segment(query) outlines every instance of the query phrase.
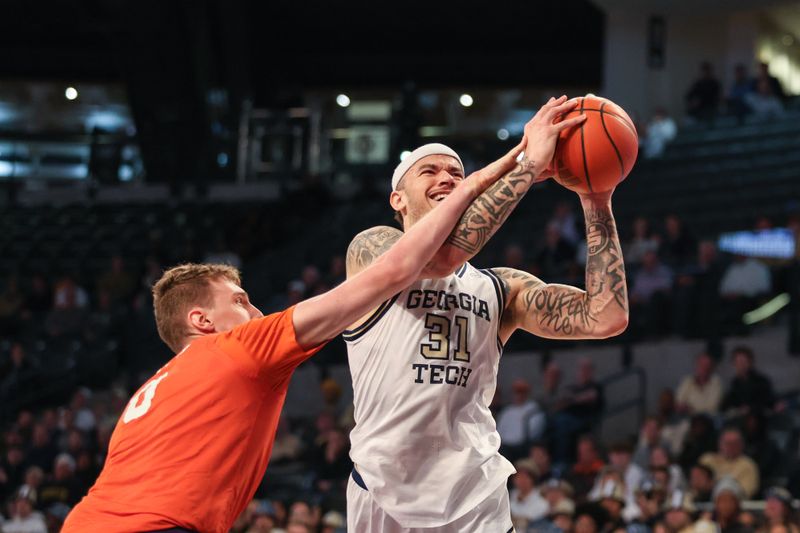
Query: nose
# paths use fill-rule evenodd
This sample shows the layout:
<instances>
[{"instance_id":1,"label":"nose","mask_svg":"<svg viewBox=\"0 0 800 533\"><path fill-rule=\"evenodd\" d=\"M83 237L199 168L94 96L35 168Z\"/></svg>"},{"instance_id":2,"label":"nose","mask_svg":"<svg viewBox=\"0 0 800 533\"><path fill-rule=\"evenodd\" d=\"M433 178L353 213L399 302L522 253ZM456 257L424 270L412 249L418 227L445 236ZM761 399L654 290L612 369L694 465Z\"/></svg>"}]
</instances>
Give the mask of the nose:
<instances>
[{"instance_id":1,"label":"nose","mask_svg":"<svg viewBox=\"0 0 800 533\"><path fill-rule=\"evenodd\" d=\"M251 304L250 306L251 308L250 313L251 319L263 317L264 316L262 312L256 307Z\"/></svg>"},{"instance_id":2,"label":"nose","mask_svg":"<svg viewBox=\"0 0 800 533\"><path fill-rule=\"evenodd\" d=\"M455 186L456 184L456 180L454 176L450 174L447 170L441 170L438 175L438 185L442 185L449 184Z\"/></svg>"}]
</instances>

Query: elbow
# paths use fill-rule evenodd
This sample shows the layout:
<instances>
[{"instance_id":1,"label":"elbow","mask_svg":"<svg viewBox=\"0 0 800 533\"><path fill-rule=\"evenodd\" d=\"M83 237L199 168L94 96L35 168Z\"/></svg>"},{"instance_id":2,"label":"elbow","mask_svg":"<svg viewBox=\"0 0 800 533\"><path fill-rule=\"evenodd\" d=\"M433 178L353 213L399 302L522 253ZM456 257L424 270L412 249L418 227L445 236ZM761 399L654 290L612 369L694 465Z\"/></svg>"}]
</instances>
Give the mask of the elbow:
<instances>
[{"instance_id":1,"label":"elbow","mask_svg":"<svg viewBox=\"0 0 800 533\"><path fill-rule=\"evenodd\" d=\"M627 329L629 321L629 316L627 312L624 312L608 318L608 320L604 321L603 326L598 333L598 339L604 339L614 337L620 335Z\"/></svg>"}]
</instances>

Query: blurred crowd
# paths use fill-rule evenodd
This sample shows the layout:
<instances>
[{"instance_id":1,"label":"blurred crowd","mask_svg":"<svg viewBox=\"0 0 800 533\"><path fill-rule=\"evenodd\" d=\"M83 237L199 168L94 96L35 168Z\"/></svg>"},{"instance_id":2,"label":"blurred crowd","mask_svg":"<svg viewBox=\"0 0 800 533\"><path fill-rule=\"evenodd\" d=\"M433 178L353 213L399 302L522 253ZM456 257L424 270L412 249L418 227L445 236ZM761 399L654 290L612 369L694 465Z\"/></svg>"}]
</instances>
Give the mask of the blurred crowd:
<instances>
[{"instance_id":1,"label":"blurred crowd","mask_svg":"<svg viewBox=\"0 0 800 533\"><path fill-rule=\"evenodd\" d=\"M506 405L496 397L496 417L502 443L501 452L516 463L517 473L512 477L511 506L517 531L599 532L604 531L652 532L715 531L758 532L799 531L794 496L800 488L797 450L780 448L767 428L779 426L786 418L787 403L777 399L770 379L758 370L755 354L745 345L734 348L728 358L719 362L706 352L696 355L694 373L683 377L674 389L661 390L656 411L645 417L637 435L601 445L597 437L597 424L604 409L603 388L595 379L591 360L580 360L576 383L562 385L559 364L551 361L543 371L541 383L533 384L518 379L511 385L512 397ZM725 385L716 371L717 364L732 364L735 376ZM765 509L747 503L753 500L766 500Z\"/></svg>"}]
</instances>

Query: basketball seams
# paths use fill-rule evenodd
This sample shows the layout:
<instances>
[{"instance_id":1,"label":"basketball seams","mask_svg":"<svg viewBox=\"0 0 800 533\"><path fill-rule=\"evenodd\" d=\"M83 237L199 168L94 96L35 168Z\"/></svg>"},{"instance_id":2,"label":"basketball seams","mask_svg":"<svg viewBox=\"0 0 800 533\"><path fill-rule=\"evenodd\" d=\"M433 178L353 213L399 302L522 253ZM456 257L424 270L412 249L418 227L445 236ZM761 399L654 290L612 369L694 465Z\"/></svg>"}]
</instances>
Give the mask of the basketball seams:
<instances>
[{"instance_id":1,"label":"basketball seams","mask_svg":"<svg viewBox=\"0 0 800 533\"><path fill-rule=\"evenodd\" d=\"M612 111L603 110L601 105L601 109L585 108L581 111L585 112L596 112L613 116L621 121L632 133L638 137L636 130L631 121L627 118ZM576 111L572 111L565 116L566 119L570 114Z\"/></svg>"},{"instance_id":2,"label":"basketball seams","mask_svg":"<svg viewBox=\"0 0 800 533\"><path fill-rule=\"evenodd\" d=\"M584 128L584 124L581 124L580 128L581 148L584 170L584 177L590 193L594 191L593 190L590 178L588 164L586 156L585 141ZM580 105L580 114L583 114L585 98L581 98Z\"/></svg>"},{"instance_id":3,"label":"basketball seams","mask_svg":"<svg viewBox=\"0 0 800 533\"><path fill-rule=\"evenodd\" d=\"M606 103L602 103L600 110L600 118L603 129L616 155L620 165L620 170L621 174L620 183L625 177L625 172L624 163L620 152L608 130L606 124L603 109Z\"/></svg>"}]
</instances>

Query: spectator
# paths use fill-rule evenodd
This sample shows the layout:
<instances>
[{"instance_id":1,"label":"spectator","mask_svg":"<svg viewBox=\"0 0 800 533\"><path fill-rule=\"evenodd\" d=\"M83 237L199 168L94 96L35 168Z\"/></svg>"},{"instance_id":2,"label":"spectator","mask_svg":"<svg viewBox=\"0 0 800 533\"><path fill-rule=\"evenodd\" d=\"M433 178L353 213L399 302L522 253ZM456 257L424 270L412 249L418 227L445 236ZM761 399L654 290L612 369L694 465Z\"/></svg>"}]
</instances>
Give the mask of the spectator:
<instances>
[{"instance_id":1,"label":"spectator","mask_svg":"<svg viewBox=\"0 0 800 533\"><path fill-rule=\"evenodd\" d=\"M671 388L664 388L659 395L657 415L661 423L661 439L668 444L667 450L670 455L678 455L682 449L686 434L689 428L689 421L677 412L675 400L675 396Z\"/></svg>"},{"instance_id":2,"label":"spectator","mask_svg":"<svg viewBox=\"0 0 800 533\"><path fill-rule=\"evenodd\" d=\"M616 482L611 479L601 485L599 496L597 500L606 513L607 519L602 531L612 531L625 530L626 526L625 520L623 517L623 510L627 503L624 489L622 483Z\"/></svg>"},{"instance_id":3,"label":"spectator","mask_svg":"<svg viewBox=\"0 0 800 533\"><path fill-rule=\"evenodd\" d=\"M676 281L675 292L675 326L678 332L686 337L703 338L714 340L719 336L719 324L720 300L719 287L723 274L723 265L718 258L716 245L711 241L701 241L698 245L697 259L685 267L679 270Z\"/></svg>"},{"instance_id":4,"label":"spectator","mask_svg":"<svg viewBox=\"0 0 800 533\"><path fill-rule=\"evenodd\" d=\"M550 507L546 518L532 524L528 529L528 533L569 533L573 531L573 518L575 511L575 505L573 501L569 499L562 499L554 506Z\"/></svg>"},{"instance_id":5,"label":"spectator","mask_svg":"<svg viewBox=\"0 0 800 533\"><path fill-rule=\"evenodd\" d=\"M655 111L645 130L644 145L643 155L648 159L657 158L662 156L667 145L676 137L677 131L677 126L675 122L663 107L659 107Z\"/></svg>"},{"instance_id":6,"label":"spectator","mask_svg":"<svg viewBox=\"0 0 800 533\"><path fill-rule=\"evenodd\" d=\"M539 389L541 392L536 396L535 401L548 416L553 414L560 400L559 394L562 376L561 370L557 363L550 361L546 366L542 374L542 384Z\"/></svg>"},{"instance_id":7,"label":"spectator","mask_svg":"<svg viewBox=\"0 0 800 533\"><path fill-rule=\"evenodd\" d=\"M45 329L49 336L55 337L77 333L83 329L87 314L88 300L88 295L85 290L76 283L72 276L64 275L57 284L54 291L54 304L52 309L48 314L45 320Z\"/></svg>"},{"instance_id":8,"label":"spectator","mask_svg":"<svg viewBox=\"0 0 800 533\"><path fill-rule=\"evenodd\" d=\"M598 533L600 524L598 518L591 512L585 510L578 514L574 522L574 533Z\"/></svg>"},{"instance_id":9,"label":"spectator","mask_svg":"<svg viewBox=\"0 0 800 533\"><path fill-rule=\"evenodd\" d=\"M650 479L646 479L635 492L637 506L639 509L639 516L633 520L631 524L633 531L651 531L661 516L661 512L666 499L666 488Z\"/></svg>"},{"instance_id":10,"label":"spectator","mask_svg":"<svg viewBox=\"0 0 800 533\"><path fill-rule=\"evenodd\" d=\"M652 336L664 334L668 327L667 319L670 317L666 311L669 305L669 295L672 288L672 272L670 268L661 263L656 252L651 251L644 254L642 265L635 277L630 293L631 315L635 335L643 335Z\"/></svg>"},{"instance_id":11,"label":"spectator","mask_svg":"<svg viewBox=\"0 0 800 533\"><path fill-rule=\"evenodd\" d=\"M314 467L317 477L317 489L325 493L333 491L341 492L345 490L347 480L353 468L353 464L349 457L349 440L340 430L333 430L328 433L327 438L323 446L317 449L317 455L314 462Z\"/></svg>"},{"instance_id":12,"label":"spectator","mask_svg":"<svg viewBox=\"0 0 800 533\"><path fill-rule=\"evenodd\" d=\"M110 270L101 275L96 285L97 293L106 292L109 296L113 304L118 304L127 305L136 289L134 276L126 270L124 260L118 253L111 257Z\"/></svg>"},{"instance_id":13,"label":"spectator","mask_svg":"<svg viewBox=\"0 0 800 533\"><path fill-rule=\"evenodd\" d=\"M587 434L579 439L577 449L577 459L569 473L569 479L571 484L575 489L576 499L580 500L584 499L591 489L594 483L595 479L604 467L600 454L594 439Z\"/></svg>"},{"instance_id":14,"label":"spectator","mask_svg":"<svg viewBox=\"0 0 800 533\"><path fill-rule=\"evenodd\" d=\"M48 469L52 466L58 452L58 450L55 446L50 438L50 433L44 424L38 423L33 426L33 430L31 438L31 446L28 450L28 464L34 465L44 469Z\"/></svg>"},{"instance_id":15,"label":"spectator","mask_svg":"<svg viewBox=\"0 0 800 533\"><path fill-rule=\"evenodd\" d=\"M22 488L17 493L11 505L12 511L10 520L2 524L2 533L47 533L47 527L44 518L40 512L34 510L34 505L36 501L36 496L34 492L27 488Z\"/></svg>"},{"instance_id":16,"label":"spectator","mask_svg":"<svg viewBox=\"0 0 800 533\"><path fill-rule=\"evenodd\" d=\"M296 435L291 432L289 423L285 415L281 415L276 432L276 435L270 460L270 467L277 466L299 460L303 451L303 444L301 439Z\"/></svg>"},{"instance_id":17,"label":"spectator","mask_svg":"<svg viewBox=\"0 0 800 533\"><path fill-rule=\"evenodd\" d=\"M781 487L772 487L766 491L766 503L764 511L765 525L760 531L767 533L800 533L800 528L796 516L792 495L785 489Z\"/></svg>"},{"instance_id":18,"label":"spectator","mask_svg":"<svg viewBox=\"0 0 800 533\"><path fill-rule=\"evenodd\" d=\"M775 408L775 398L771 381L768 377L759 372L754 366L754 353L748 346L736 346L732 352L732 357L735 371L735 375L728 390L723 399L722 408L729 416L741 416L749 412L761 412Z\"/></svg>"},{"instance_id":19,"label":"spectator","mask_svg":"<svg viewBox=\"0 0 800 533\"><path fill-rule=\"evenodd\" d=\"M555 478L551 478L548 482L544 484L541 490L541 494L547 502L550 510L555 509L562 501L572 501L575 496L575 492L571 484L564 480Z\"/></svg>"},{"instance_id":20,"label":"spectator","mask_svg":"<svg viewBox=\"0 0 800 533\"><path fill-rule=\"evenodd\" d=\"M334 415L337 419L341 417L343 413L343 408L340 404L342 393L342 388L335 379L329 377L322 380L320 384L320 391L322 396L323 404L322 409Z\"/></svg>"},{"instance_id":21,"label":"spectator","mask_svg":"<svg viewBox=\"0 0 800 533\"><path fill-rule=\"evenodd\" d=\"M742 315L756 306L760 297L768 294L771 290L771 275L769 269L760 261L754 258L736 255L733 263L728 266L723 275L719 289L724 305L724 311L723 324L732 328L734 333L741 334L746 333L742 321Z\"/></svg>"},{"instance_id":22,"label":"spectator","mask_svg":"<svg viewBox=\"0 0 800 533\"><path fill-rule=\"evenodd\" d=\"M503 252L504 264L512 266L508 267L520 270L526 271L527 269L524 250L518 243L510 243L505 248Z\"/></svg>"},{"instance_id":23,"label":"spectator","mask_svg":"<svg viewBox=\"0 0 800 533\"><path fill-rule=\"evenodd\" d=\"M336 511L329 511L323 515L321 523L322 528L321 533L338 533L343 532L346 525L345 517L340 513Z\"/></svg>"},{"instance_id":24,"label":"spectator","mask_svg":"<svg viewBox=\"0 0 800 533\"><path fill-rule=\"evenodd\" d=\"M58 502L66 504L70 506L74 506L86 492L86 489L75 475L76 467L76 461L69 455L63 452L55 459L52 477L42 485L39 497L41 504L45 507L53 503Z\"/></svg>"},{"instance_id":25,"label":"spectator","mask_svg":"<svg viewBox=\"0 0 800 533\"><path fill-rule=\"evenodd\" d=\"M326 284L330 287L335 287L345 281L346 277L346 263L345 258L342 254L332 255L329 266L329 271L326 277Z\"/></svg>"},{"instance_id":26,"label":"spectator","mask_svg":"<svg viewBox=\"0 0 800 533\"><path fill-rule=\"evenodd\" d=\"M317 295L321 292L320 286L322 282L322 277L318 268L314 265L309 264L304 267L301 272L301 281L303 282L305 289L304 299Z\"/></svg>"},{"instance_id":27,"label":"spectator","mask_svg":"<svg viewBox=\"0 0 800 533\"><path fill-rule=\"evenodd\" d=\"M565 396L559 404L559 410L553 418L553 436L557 462L569 462L573 456L569 455L575 450L574 440L576 435L590 430L602 412L605 403L602 387L594 380L594 366L589 358L581 358L578 363L578 374L576 383L565 388Z\"/></svg>"},{"instance_id":28,"label":"spectator","mask_svg":"<svg viewBox=\"0 0 800 533\"><path fill-rule=\"evenodd\" d=\"M20 287L17 276L12 276L7 279L4 290L0 295L0 335L9 335L17 333L20 326L20 322L25 306L25 296Z\"/></svg>"},{"instance_id":29,"label":"spectator","mask_svg":"<svg viewBox=\"0 0 800 533\"><path fill-rule=\"evenodd\" d=\"M608 454L609 466L619 473L624 495L625 503L627 507L635 507L635 498L634 496L635 488L641 484L645 477L645 472L641 467L632 461L632 455L633 449L629 442L621 441L611 445ZM606 480L598 478L590 494L590 498L596 500L600 499L602 491L605 490L603 485Z\"/></svg>"},{"instance_id":30,"label":"spectator","mask_svg":"<svg viewBox=\"0 0 800 533\"><path fill-rule=\"evenodd\" d=\"M694 502L699 503L710 503L714 499L712 495L715 483L715 475L713 470L709 467L703 464L697 464L692 467L690 471L689 488Z\"/></svg>"},{"instance_id":31,"label":"spectator","mask_svg":"<svg viewBox=\"0 0 800 533\"><path fill-rule=\"evenodd\" d=\"M45 478L45 475L43 470L37 466L29 466L26 470L22 487L26 487L31 490L33 494L38 494L41 486Z\"/></svg>"},{"instance_id":32,"label":"spectator","mask_svg":"<svg viewBox=\"0 0 800 533\"><path fill-rule=\"evenodd\" d=\"M23 483L26 468L25 461L25 452L19 443L11 443L5 451L4 458L2 465L2 470L5 474L5 485L3 497L6 496Z\"/></svg>"},{"instance_id":33,"label":"spectator","mask_svg":"<svg viewBox=\"0 0 800 533\"><path fill-rule=\"evenodd\" d=\"M714 422L708 415L702 414L700 415L694 415L690 420L689 430L685 439L683 449L679 457L679 463L682 467L686 471L696 464L700 457L706 453L715 450L718 442Z\"/></svg>"},{"instance_id":34,"label":"spectator","mask_svg":"<svg viewBox=\"0 0 800 533\"><path fill-rule=\"evenodd\" d=\"M250 522L252 525L247 529L247 533L274 533L277 525L277 518L275 509L271 502L267 500L253 500L257 503L252 510Z\"/></svg>"},{"instance_id":35,"label":"spectator","mask_svg":"<svg viewBox=\"0 0 800 533\"><path fill-rule=\"evenodd\" d=\"M531 446L528 458L532 460L536 465L538 474L537 478L538 484L546 483L554 477L552 469L551 455L547 446L543 441L538 441Z\"/></svg>"},{"instance_id":36,"label":"spectator","mask_svg":"<svg viewBox=\"0 0 800 533\"><path fill-rule=\"evenodd\" d=\"M745 496L742 489L735 480L728 477L723 477L716 485L713 492L714 502L714 509L713 518L719 528L720 533L752 533L752 529L744 525L741 521L741 501Z\"/></svg>"},{"instance_id":37,"label":"spectator","mask_svg":"<svg viewBox=\"0 0 800 533\"><path fill-rule=\"evenodd\" d=\"M668 533L693 533L695 529L691 526L694 523L693 514L696 510L689 493L678 491L673 493L669 499L665 511L664 520Z\"/></svg>"},{"instance_id":38,"label":"spectator","mask_svg":"<svg viewBox=\"0 0 800 533\"><path fill-rule=\"evenodd\" d=\"M647 252L657 252L660 240L657 234L652 231L648 219L642 216L637 216L633 222L633 234L630 240L626 244L624 248L624 254L626 265L630 265L632 274L639 268Z\"/></svg>"},{"instance_id":39,"label":"spectator","mask_svg":"<svg viewBox=\"0 0 800 533\"><path fill-rule=\"evenodd\" d=\"M292 523L301 524L310 529L315 530L321 519L321 509L317 506L312 507L310 504L302 500L297 500L290 507L287 523L291 525ZM287 533L289 533L289 528L287 525Z\"/></svg>"},{"instance_id":40,"label":"spectator","mask_svg":"<svg viewBox=\"0 0 800 533\"><path fill-rule=\"evenodd\" d=\"M760 479L757 465L748 457L743 454L744 444L741 432L733 427L723 431L719 440L719 451L715 453L707 453L701 457L699 462L711 468L715 472L715 477L718 481L724 477L729 477L736 481L743 491L745 497L753 497L758 490Z\"/></svg>"},{"instance_id":41,"label":"spectator","mask_svg":"<svg viewBox=\"0 0 800 533\"><path fill-rule=\"evenodd\" d=\"M536 486L538 473L536 465L530 458L516 461L515 465L517 472L512 477L513 488L510 492L510 505L512 520L515 528L519 531L524 531L529 525L546 517L549 507L547 502L542 496Z\"/></svg>"},{"instance_id":42,"label":"spectator","mask_svg":"<svg viewBox=\"0 0 800 533\"><path fill-rule=\"evenodd\" d=\"M692 261L697 249L697 243L695 238L680 218L674 214L670 214L664 218L664 235L661 242L659 250L660 254L668 265L675 269L680 269L685 267Z\"/></svg>"},{"instance_id":43,"label":"spectator","mask_svg":"<svg viewBox=\"0 0 800 533\"><path fill-rule=\"evenodd\" d=\"M544 241L538 250L534 259L538 270L534 273L545 279L557 281L566 279L575 257L575 247L562 237L561 231L561 226L557 223L550 222L546 227L545 232Z\"/></svg>"},{"instance_id":44,"label":"spectator","mask_svg":"<svg viewBox=\"0 0 800 533\"><path fill-rule=\"evenodd\" d=\"M752 411L745 415L742 427L745 444L745 455L753 459L757 465L762 478L769 478L780 473L782 465L785 461L780 450L773 440L769 438L766 415L762 412Z\"/></svg>"},{"instance_id":45,"label":"spectator","mask_svg":"<svg viewBox=\"0 0 800 533\"><path fill-rule=\"evenodd\" d=\"M782 100L773 92L768 80L757 79L754 92L749 92L745 97L747 105L751 110L753 115L760 118L779 117L784 114L784 108Z\"/></svg>"},{"instance_id":46,"label":"spectator","mask_svg":"<svg viewBox=\"0 0 800 533\"><path fill-rule=\"evenodd\" d=\"M663 469L667 476L663 484L667 490L670 496L676 491L683 491L686 487L686 481L683 472L679 466L673 463L668 448L659 446L655 448L651 451L650 462L651 471L656 468Z\"/></svg>"},{"instance_id":47,"label":"spectator","mask_svg":"<svg viewBox=\"0 0 800 533\"><path fill-rule=\"evenodd\" d=\"M47 531L50 533L61 531L64 522L71 508L65 504L59 503L54 503L46 509L45 519L47 524Z\"/></svg>"},{"instance_id":48,"label":"spectator","mask_svg":"<svg viewBox=\"0 0 800 533\"><path fill-rule=\"evenodd\" d=\"M556 205L553 214L548 223L558 227L560 236L570 245L575 247L583 237L583 229L579 227L575 215L572 202L562 201Z\"/></svg>"},{"instance_id":49,"label":"spectator","mask_svg":"<svg viewBox=\"0 0 800 533\"><path fill-rule=\"evenodd\" d=\"M685 376L680 383L677 394L677 407L679 412L692 415L703 413L713 415L718 413L722 397L722 380L715 371L715 362L707 352L702 352L696 357L693 374Z\"/></svg>"},{"instance_id":50,"label":"spectator","mask_svg":"<svg viewBox=\"0 0 800 533\"><path fill-rule=\"evenodd\" d=\"M96 420L93 412L87 405L88 400L91 399L91 391L85 387L80 387L74 394L70 406L75 418L74 423L76 428L83 432L89 432L94 430L96 426Z\"/></svg>"},{"instance_id":51,"label":"spectator","mask_svg":"<svg viewBox=\"0 0 800 533\"><path fill-rule=\"evenodd\" d=\"M701 64L701 71L700 78L695 81L690 88L686 96L687 110L688 114L694 119L702 121L707 121L712 119L716 116L721 96L721 85L714 75L712 65L706 61Z\"/></svg>"},{"instance_id":52,"label":"spectator","mask_svg":"<svg viewBox=\"0 0 800 533\"><path fill-rule=\"evenodd\" d=\"M757 76L751 81L751 91L756 91L759 84L765 82L769 89L771 94L772 94L782 101L786 101L786 94L779 80L774 76L769 73L769 65L765 62L760 62L758 68Z\"/></svg>"},{"instance_id":53,"label":"spectator","mask_svg":"<svg viewBox=\"0 0 800 533\"><path fill-rule=\"evenodd\" d=\"M497 422L497 430L501 438L501 454L510 460L514 461L527 455L531 444L542 437L544 433L546 420L545 415L537 403L530 398L530 386L524 379L516 379L512 384L512 403L501 409Z\"/></svg>"},{"instance_id":54,"label":"spectator","mask_svg":"<svg viewBox=\"0 0 800 533\"><path fill-rule=\"evenodd\" d=\"M641 468L645 470L649 469L650 463L650 458L652 450L658 447L668 447L670 444L661 437L662 424L660 419L656 416L646 416L639 434L638 444L633 457L633 461Z\"/></svg>"},{"instance_id":55,"label":"spectator","mask_svg":"<svg viewBox=\"0 0 800 533\"><path fill-rule=\"evenodd\" d=\"M751 112L747 100L748 95L752 92L752 81L749 79L746 66L740 63L735 65L734 70L734 79L727 97L727 108L729 113L740 118Z\"/></svg>"},{"instance_id":56,"label":"spectator","mask_svg":"<svg viewBox=\"0 0 800 533\"><path fill-rule=\"evenodd\" d=\"M0 367L0 394L6 401L15 397L25 387L31 385L33 380L40 373L40 366L36 360L28 356L26 351L20 342L14 342L11 346L9 356L9 360Z\"/></svg>"}]
</instances>

